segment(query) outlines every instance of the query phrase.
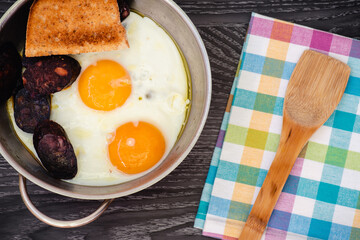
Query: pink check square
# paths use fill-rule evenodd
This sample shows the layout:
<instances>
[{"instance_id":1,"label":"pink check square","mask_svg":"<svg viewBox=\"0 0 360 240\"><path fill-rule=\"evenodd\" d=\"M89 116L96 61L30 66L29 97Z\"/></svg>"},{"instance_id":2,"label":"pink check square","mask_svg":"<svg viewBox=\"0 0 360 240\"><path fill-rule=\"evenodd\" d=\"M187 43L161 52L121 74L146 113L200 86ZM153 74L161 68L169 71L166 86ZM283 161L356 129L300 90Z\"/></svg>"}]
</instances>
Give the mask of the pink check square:
<instances>
[{"instance_id":1,"label":"pink check square","mask_svg":"<svg viewBox=\"0 0 360 240\"><path fill-rule=\"evenodd\" d=\"M352 44L352 39L336 35L334 35L332 41L331 45L330 52L338 54L343 54L341 55L349 56Z\"/></svg>"},{"instance_id":2,"label":"pink check square","mask_svg":"<svg viewBox=\"0 0 360 240\"><path fill-rule=\"evenodd\" d=\"M251 34L268 38L270 38L271 35L274 22L273 20L269 20L261 18L255 17L254 17L252 22L250 34Z\"/></svg>"}]
</instances>

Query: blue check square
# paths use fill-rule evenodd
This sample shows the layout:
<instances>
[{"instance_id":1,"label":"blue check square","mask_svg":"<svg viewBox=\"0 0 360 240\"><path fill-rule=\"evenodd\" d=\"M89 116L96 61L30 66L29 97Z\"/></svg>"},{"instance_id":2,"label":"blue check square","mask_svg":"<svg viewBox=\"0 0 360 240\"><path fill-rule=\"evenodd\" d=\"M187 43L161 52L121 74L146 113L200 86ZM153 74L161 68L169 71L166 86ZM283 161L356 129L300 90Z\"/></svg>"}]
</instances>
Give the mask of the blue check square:
<instances>
[{"instance_id":1,"label":"blue check square","mask_svg":"<svg viewBox=\"0 0 360 240\"><path fill-rule=\"evenodd\" d=\"M217 216L226 218L227 217L231 202L230 200L225 199L213 196L212 196L208 211L208 214L211 214Z\"/></svg>"},{"instance_id":2,"label":"blue check square","mask_svg":"<svg viewBox=\"0 0 360 240\"><path fill-rule=\"evenodd\" d=\"M290 223L288 229L289 232L291 232L303 235L308 235L309 227L310 229L311 218L306 217L294 214L291 215Z\"/></svg>"},{"instance_id":3,"label":"blue check square","mask_svg":"<svg viewBox=\"0 0 360 240\"><path fill-rule=\"evenodd\" d=\"M341 187L339 190L337 202L338 205L340 205L352 208L357 208L357 204L359 196L359 191L351 189Z\"/></svg>"},{"instance_id":4,"label":"blue check square","mask_svg":"<svg viewBox=\"0 0 360 240\"><path fill-rule=\"evenodd\" d=\"M263 68L265 61L265 57L249 53L245 53L244 52L241 66L241 70L245 70L251 72L261 74L263 70Z\"/></svg>"},{"instance_id":5,"label":"blue check square","mask_svg":"<svg viewBox=\"0 0 360 240\"><path fill-rule=\"evenodd\" d=\"M332 204L320 201L316 201L314 208L313 217L319 220L328 221L331 223L335 208L335 204Z\"/></svg>"},{"instance_id":6,"label":"blue check square","mask_svg":"<svg viewBox=\"0 0 360 240\"><path fill-rule=\"evenodd\" d=\"M329 183L320 182L318 193L316 199L324 202L336 204L340 187L336 185L328 184Z\"/></svg>"},{"instance_id":7,"label":"blue check square","mask_svg":"<svg viewBox=\"0 0 360 240\"><path fill-rule=\"evenodd\" d=\"M351 94L356 96L360 96L360 78L358 77L350 76L346 87L345 92L347 94Z\"/></svg>"},{"instance_id":8,"label":"blue check square","mask_svg":"<svg viewBox=\"0 0 360 240\"><path fill-rule=\"evenodd\" d=\"M352 132L347 131L335 128L333 128L331 134L330 142L330 146L338 148L347 149L349 148L350 140L351 140Z\"/></svg>"},{"instance_id":9,"label":"blue check square","mask_svg":"<svg viewBox=\"0 0 360 240\"><path fill-rule=\"evenodd\" d=\"M319 238L320 239L328 239L330 232L331 226L331 222L324 221L315 219L313 218L311 221L310 227L308 235L311 237Z\"/></svg>"},{"instance_id":10,"label":"blue check square","mask_svg":"<svg viewBox=\"0 0 360 240\"><path fill-rule=\"evenodd\" d=\"M283 74L282 75L282 79L289 80L296 65L296 63L286 62L284 64Z\"/></svg>"},{"instance_id":11,"label":"blue check square","mask_svg":"<svg viewBox=\"0 0 360 240\"><path fill-rule=\"evenodd\" d=\"M215 166L210 165L209 171L208 172L208 176L206 180L206 183L208 183L212 185L213 185L216 174L218 168Z\"/></svg>"},{"instance_id":12,"label":"blue check square","mask_svg":"<svg viewBox=\"0 0 360 240\"><path fill-rule=\"evenodd\" d=\"M352 132L353 130L354 125L356 116L355 114L345 112L336 110L335 115L334 123L333 127L336 128Z\"/></svg>"},{"instance_id":13,"label":"blue check square","mask_svg":"<svg viewBox=\"0 0 360 240\"><path fill-rule=\"evenodd\" d=\"M332 127L334 123L335 115L335 111L334 111L327 120L324 124L324 126Z\"/></svg>"},{"instance_id":14,"label":"blue check square","mask_svg":"<svg viewBox=\"0 0 360 240\"><path fill-rule=\"evenodd\" d=\"M233 105L235 106L244 108L249 109L253 109L254 107L257 94L256 92L249 91L237 88L235 91L235 93L233 101Z\"/></svg>"},{"instance_id":15,"label":"blue check square","mask_svg":"<svg viewBox=\"0 0 360 240\"><path fill-rule=\"evenodd\" d=\"M340 167L334 166L335 165L324 164L321 181L327 183L336 185L340 185L341 183L343 172L344 169Z\"/></svg>"},{"instance_id":16,"label":"blue check square","mask_svg":"<svg viewBox=\"0 0 360 240\"><path fill-rule=\"evenodd\" d=\"M338 106L337 105L337 110L350 113L356 114L357 112L358 107L359 103L359 96L353 96L355 95L345 93L342 98Z\"/></svg>"},{"instance_id":17,"label":"blue check square","mask_svg":"<svg viewBox=\"0 0 360 240\"><path fill-rule=\"evenodd\" d=\"M259 187L261 187L266 177L268 171L263 169L259 169L259 174L257 180L256 186Z\"/></svg>"},{"instance_id":18,"label":"blue check square","mask_svg":"<svg viewBox=\"0 0 360 240\"><path fill-rule=\"evenodd\" d=\"M330 235L329 236L329 240L330 240L349 239L350 237L352 228L348 226L341 225L334 223L333 223L331 227Z\"/></svg>"},{"instance_id":19,"label":"blue check square","mask_svg":"<svg viewBox=\"0 0 360 240\"><path fill-rule=\"evenodd\" d=\"M353 132L358 133L360 133L360 117L358 114L355 119L354 128L353 127Z\"/></svg>"},{"instance_id":20,"label":"blue check square","mask_svg":"<svg viewBox=\"0 0 360 240\"><path fill-rule=\"evenodd\" d=\"M226 161L220 161L216 177L222 179L234 182L236 181L236 179L238 172L239 166L238 164Z\"/></svg>"},{"instance_id":21,"label":"blue check square","mask_svg":"<svg viewBox=\"0 0 360 240\"><path fill-rule=\"evenodd\" d=\"M351 69L351 76L360 78L360 67L359 69L360 63L360 59L349 56L349 58L347 64Z\"/></svg>"},{"instance_id":22,"label":"blue check square","mask_svg":"<svg viewBox=\"0 0 360 240\"><path fill-rule=\"evenodd\" d=\"M284 98L277 97L276 99L274 108L273 113L275 115L282 116L283 114L283 110Z\"/></svg>"},{"instance_id":23,"label":"blue check square","mask_svg":"<svg viewBox=\"0 0 360 240\"><path fill-rule=\"evenodd\" d=\"M317 181L311 180L304 178L300 178L298 185L297 195L314 199L316 199L317 194L319 186L319 182Z\"/></svg>"}]
</instances>

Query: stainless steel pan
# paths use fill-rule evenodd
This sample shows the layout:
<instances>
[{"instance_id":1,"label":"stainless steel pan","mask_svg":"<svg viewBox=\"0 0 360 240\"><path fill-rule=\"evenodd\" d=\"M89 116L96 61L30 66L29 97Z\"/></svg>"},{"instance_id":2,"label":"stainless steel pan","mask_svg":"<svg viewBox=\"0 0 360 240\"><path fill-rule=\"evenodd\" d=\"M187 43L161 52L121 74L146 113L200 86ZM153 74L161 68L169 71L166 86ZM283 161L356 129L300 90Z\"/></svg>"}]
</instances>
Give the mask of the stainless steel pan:
<instances>
[{"instance_id":1,"label":"stainless steel pan","mask_svg":"<svg viewBox=\"0 0 360 240\"><path fill-rule=\"evenodd\" d=\"M52 178L46 172L20 143L12 129L4 103L0 108L0 152L12 167L20 174L20 191L26 205L35 216L46 223L58 227L75 227L87 224L97 218L107 207L111 203L112 199L137 192L154 184L166 176L182 162L195 144L202 130L206 120L210 104L211 94L211 75L209 62L205 47L197 30L185 13L171 0L133 0L130 7L145 15L150 17L167 30L170 35L174 38L184 55L188 64L192 83L192 95L191 108L188 121L181 137L161 165L146 175L138 179L117 185L96 187L76 185ZM61 221L49 218L37 210L32 204L28 196L25 183L26 178L39 186L58 194L74 198L94 200L105 199L100 208L95 212L86 218L73 221ZM16 45L19 50L23 48L25 37L27 17L32 0L19 0L6 12L0 20L0 42L10 41Z\"/></svg>"}]
</instances>

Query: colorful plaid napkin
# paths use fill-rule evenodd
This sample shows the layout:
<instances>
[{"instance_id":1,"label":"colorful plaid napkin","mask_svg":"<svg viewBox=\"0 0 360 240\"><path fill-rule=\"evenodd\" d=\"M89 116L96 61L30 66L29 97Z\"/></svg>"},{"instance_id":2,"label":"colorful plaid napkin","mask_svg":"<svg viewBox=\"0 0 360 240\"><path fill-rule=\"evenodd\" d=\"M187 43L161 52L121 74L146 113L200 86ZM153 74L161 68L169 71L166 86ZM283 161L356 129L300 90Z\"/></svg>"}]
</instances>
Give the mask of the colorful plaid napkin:
<instances>
[{"instance_id":1,"label":"colorful plaid napkin","mask_svg":"<svg viewBox=\"0 0 360 240\"><path fill-rule=\"evenodd\" d=\"M272 214L263 238L267 240L298 239L360 239L360 64L360 41L294 24L252 13L248 32L240 60L239 69L235 79L227 110L221 128L196 218L195 227L203 228L203 235L226 239L237 239L264 180L276 152L281 132L283 104L287 83L297 62L304 50L311 49L327 54L348 64L353 69L344 95L336 110L327 121L310 139L298 157Z\"/></svg>"}]
</instances>

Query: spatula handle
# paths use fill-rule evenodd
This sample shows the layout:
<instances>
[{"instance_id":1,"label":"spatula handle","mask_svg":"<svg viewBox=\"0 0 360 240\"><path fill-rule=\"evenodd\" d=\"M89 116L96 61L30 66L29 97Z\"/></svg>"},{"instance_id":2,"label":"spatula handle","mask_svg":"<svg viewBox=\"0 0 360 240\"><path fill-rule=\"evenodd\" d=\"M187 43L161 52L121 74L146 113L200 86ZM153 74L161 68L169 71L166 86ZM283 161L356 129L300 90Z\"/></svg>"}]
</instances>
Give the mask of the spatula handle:
<instances>
[{"instance_id":1,"label":"spatula handle","mask_svg":"<svg viewBox=\"0 0 360 240\"><path fill-rule=\"evenodd\" d=\"M275 158L269 170L259 193L254 204L243 229L239 240L253 240L260 239L266 227L273 210L297 157L304 145L312 134L308 134L309 130L304 132L303 127L299 127L295 124L290 123L284 115L283 123L283 127L279 145Z\"/></svg>"}]
</instances>

